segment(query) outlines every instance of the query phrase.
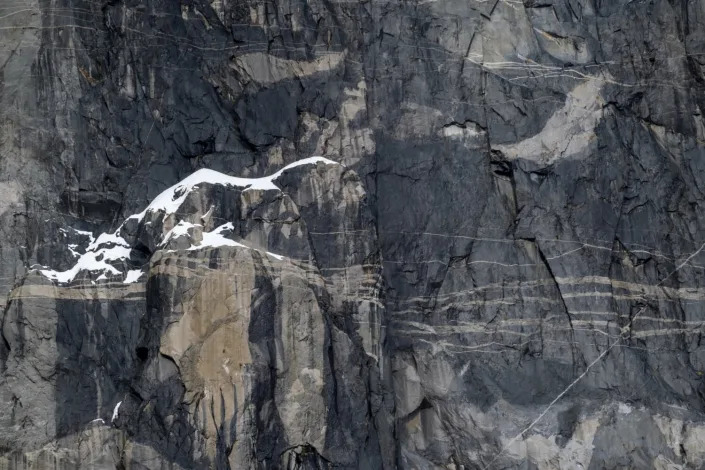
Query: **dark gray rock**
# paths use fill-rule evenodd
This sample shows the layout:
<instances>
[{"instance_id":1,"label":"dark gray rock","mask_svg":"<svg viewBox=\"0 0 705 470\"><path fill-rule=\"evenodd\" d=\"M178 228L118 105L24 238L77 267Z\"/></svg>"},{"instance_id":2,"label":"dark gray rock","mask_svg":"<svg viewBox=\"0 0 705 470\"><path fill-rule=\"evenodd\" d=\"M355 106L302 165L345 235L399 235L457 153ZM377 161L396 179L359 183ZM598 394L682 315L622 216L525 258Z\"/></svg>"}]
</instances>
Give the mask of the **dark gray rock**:
<instances>
[{"instance_id":1,"label":"dark gray rock","mask_svg":"<svg viewBox=\"0 0 705 470\"><path fill-rule=\"evenodd\" d=\"M705 246L705 3L691 0L438 0L144 1L31 0L0 5L0 412L0 468L334 468L702 468L705 464L704 352ZM320 155L329 160L300 162Z\"/></svg>"}]
</instances>

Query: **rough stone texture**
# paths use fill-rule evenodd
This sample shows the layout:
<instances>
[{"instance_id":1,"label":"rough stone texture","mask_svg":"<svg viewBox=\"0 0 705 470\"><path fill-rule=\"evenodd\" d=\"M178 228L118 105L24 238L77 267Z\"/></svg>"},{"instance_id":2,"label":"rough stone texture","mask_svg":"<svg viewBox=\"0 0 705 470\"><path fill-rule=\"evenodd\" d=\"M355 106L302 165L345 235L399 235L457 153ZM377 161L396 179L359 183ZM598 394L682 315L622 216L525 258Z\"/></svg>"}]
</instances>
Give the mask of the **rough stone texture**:
<instances>
[{"instance_id":1,"label":"rough stone texture","mask_svg":"<svg viewBox=\"0 0 705 470\"><path fill-rule=\"evenodd\" d=\"M380 468L445 469L705 468L705 315L705 2L698 0L27 0L0 2L0 469ZM171 187L203 167L242 178L259 178L287 167L263 189L204 180L193 186ZM164 190L180 203L174 211L145 210ZM338 164L321 161L286 167L316 154Z\"/></svg>"}]
</instances>

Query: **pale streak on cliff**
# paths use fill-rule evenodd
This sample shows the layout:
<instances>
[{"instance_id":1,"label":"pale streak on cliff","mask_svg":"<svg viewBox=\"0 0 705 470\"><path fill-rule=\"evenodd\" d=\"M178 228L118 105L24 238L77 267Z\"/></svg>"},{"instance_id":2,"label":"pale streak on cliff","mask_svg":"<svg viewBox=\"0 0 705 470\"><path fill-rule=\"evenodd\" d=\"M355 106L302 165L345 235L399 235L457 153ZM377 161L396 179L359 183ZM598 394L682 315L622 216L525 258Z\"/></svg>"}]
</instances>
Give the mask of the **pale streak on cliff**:
<instances>
[{"instance_id":1,"label":"pale streak on cliff","mask_svg":"<svg viewBox=\"0 0 705 470\"><path fill-rule=\"evenodd\" d=\"M345 52L333 52L322 55L311 61L302 61L286 59L260 52L255 52L236 57L231 67L256 82L263 84L271 84L292 78L309 76L321 72L327 72L333 70L341 63L345 56Z\"/></svg>"},{"instance_id":2,"label":"pale streak on cliff","mask_svg":"<svg viewBox=\"0 0 705 470\"><path fill-rule=\"evenodd\" d=\"M594 77L582 82L567 94L564 106L556 111L546 123L544 127L538 134L513 144L494 144L493 148L502 152L510 159L524 159L547 165L563 159L577 156L589 149L596 139L595 130L603 116L604 101L601 96L602 87L606 80L599 77Z\"/></svg>"}]
</instances>

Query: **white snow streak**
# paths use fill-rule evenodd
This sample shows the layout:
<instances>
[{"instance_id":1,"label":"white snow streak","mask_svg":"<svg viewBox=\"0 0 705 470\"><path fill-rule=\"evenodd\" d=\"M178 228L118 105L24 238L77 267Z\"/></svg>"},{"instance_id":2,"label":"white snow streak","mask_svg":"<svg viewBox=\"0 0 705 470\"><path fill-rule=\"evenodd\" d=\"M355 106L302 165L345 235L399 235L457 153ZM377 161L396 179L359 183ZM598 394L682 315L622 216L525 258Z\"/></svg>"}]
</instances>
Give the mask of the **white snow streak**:
<instances>
[{"instance_id":1,"label":"white snow streak","mask_svg":"<svg viewBox=\"0 0 705 470\"><path fill-rule=\"evenodd\" d=\"M227 231L233 231L234 229L232 223L226 223L209 232L203 232L202 236L203 236L201 243L191 247L187 250L191 251L209 247L232 246L249 248L244 245L233 240L227 238L222 235L222 232Z\"/></svg>"},{"instance_id":2,"label":"white snow streak","mask_svg":"<svg viewBox=\"0 0 705 470\"><path fill-rule=\"evenodd\" d=\"M142 213L130 216L126 219L142 221L147 213L163 212L167 215L177 212L192 190L197 189L199 184L212 184L244 188L244 191L255 190L265 191L272 190L281 191L275 182L286 171L299 166L320 163L338 165L337 162L318 156L314 156L300 160L286 166L272 175L259 178L244 178L229 176L211 169L201 169L159 194ZM137 282L143 273L141 270L133 270L123 273L108 262L129 260L132 247L120 235L121 226L113 233L102 233L95 239L92 233L71 228L76 233L89 237L90 242L84 254L77 253L75 245L69 245L68 250L78 258L75 265L66 271L46 269L38 270L43 276L60 283L68 283L73 281L80 272L97 272L101 273L96 280L107 280L109 275L125 275L123 283ZM229 246L236 246L254 249L223 236L222 232L233 229L232 223L227 223L209 232L204 232L202 241L197 246L190 246L189 251L208 247ZM189 229L202 226L181 221L165 235L159 246L163 246L172 239L188 234ZM267 251L266 254L280 260L284 257Z\"/></svg>"},{"instance_id":3,"label":"white snow streak","mask_svg":"<svg viewBox=\"0 0 705 470\"><path fill-rule=\"evenodd\" d=\"M245 188L244 191L253 190L275 190L279 192L280 188L273 182L286 171L295 167L322 162L326 164L339 164L323 157L316 156L300 160L288 165L272 175L259 178L245 178L229 176L211 169L201 169L190 175L183 180L159 194L144 211L128 218L141 220L149 212L163 211L167 214L175 213L191 191L198 188L198 184L213 184Z\"/></svg>"},{"instance_id":4,"label":"white snow streak","mask_svg":"<svg viewBox=\"0 0 705 470\"><path fill-rule=\"evenodd\" d=\"M131 270L126 273L126 274L125 278L123 282L125 284L133 283L138 281L140 277L144 274L141 270Z\"/></svg>"},{"instance_id":5,"label":"white snow streak","mask_svg":"<svg viewBox=\"0 0 705 470\"><path fill-rule=\"evenodd\" d=\"M111 420L111 422L114 422L116 418L117 420L119 409L122 403L122 401L119 401L114 408Z\"/></svg>"},{"instance_id":6,"label":"white snow streak","mask_svg":"<svg viewBox=\"0 0 705 470\"><path fill-rule=\"evenodd\" d=\"M226 246L241 247L258 251L262 251L257 249L232 240L223 236L223 232L234 231L234 227L232 223L226 223L209 232L203 232L202 237L202 241L197 245L192 245L187 251L192 251L207 248ZM284 260L283 256L269 252L264 252L269 256L273 257L278 260Z\"/></svg>"},{"instance_id":7,"label":"white snow streak","mask_svg":"<svg viewBox=\"0 0 705 470\"><path fill-rule=\"evenodd\" d=\"M119 275L120 271L106 261L115 261L128 259L131 249L125 240L120 237L116 234L102 234L88 246L85 253L81 255L74 266L66 271L44 270L38 271L48 278L61 283L67 283L73 281L78 274L82 271L109 273L115 275Z\"/></svg>"},{"instance_id":8,"label":"white snow streak","mask_svg":"<svg viewBox=\"0 0 705 470\"><path fill-rule=\"evenodd\" d=\"M158 246L165 246L170 240L175 239L188 234L189 229L197 227L201 227L201 225L196 224L192 224L188 222L184 221L180 221L164 236L163 241Z\"/></svg>"}]
</instances>

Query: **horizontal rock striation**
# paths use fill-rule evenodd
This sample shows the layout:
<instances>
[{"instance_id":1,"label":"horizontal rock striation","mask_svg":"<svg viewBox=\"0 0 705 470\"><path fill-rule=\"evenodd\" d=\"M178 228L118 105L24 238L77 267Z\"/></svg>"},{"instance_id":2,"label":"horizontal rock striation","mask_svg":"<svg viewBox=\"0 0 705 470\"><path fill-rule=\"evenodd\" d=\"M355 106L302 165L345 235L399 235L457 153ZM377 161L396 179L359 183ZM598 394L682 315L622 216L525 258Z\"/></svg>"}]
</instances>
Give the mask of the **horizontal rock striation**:
<instances>
[{"instance_id":1,"label":"horizontal rock striation","mask_svg":"<svg viewBox=\"0 0 705 470\"><path fill-rule=\"evenodd\" d=\"M519 469L700 468L705 466L705 350L700 342L705 322L705 3L685 0L292 0L288 1L220 0L29 0L0 3L0 469L329 469Z\"/></svg>"}]
</instances>

